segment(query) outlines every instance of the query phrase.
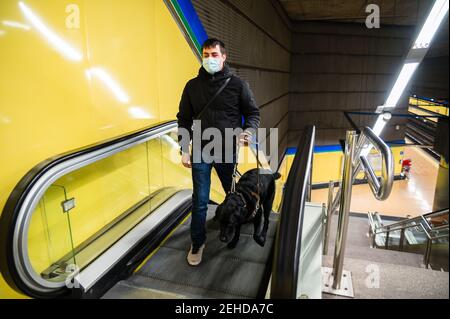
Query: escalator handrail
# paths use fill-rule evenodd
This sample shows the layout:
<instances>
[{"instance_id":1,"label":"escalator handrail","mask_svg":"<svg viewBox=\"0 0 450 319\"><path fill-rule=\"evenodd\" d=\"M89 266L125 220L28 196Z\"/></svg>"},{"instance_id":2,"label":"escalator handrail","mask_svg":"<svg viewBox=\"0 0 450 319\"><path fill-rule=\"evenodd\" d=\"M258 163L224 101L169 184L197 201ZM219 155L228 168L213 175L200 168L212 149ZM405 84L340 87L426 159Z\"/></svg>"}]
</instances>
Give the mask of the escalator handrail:
<instances>
[{"instance_id":1,"label":"escalator handrail","mask_svg":"<svg viewBox=\"0 0 450 319\"><path fill-rule=\"evenodd\" d=\"M309 182L311 172L315 135L315 126L306 127L297 147L297 151L290 170L286 184L275 243L271 288L271 298L295 299L297 297L298 285L298 276L300 264L301 248L301 243L305 205L307 201Z\"/></svg>"},{"instance_id":2,"label":"escalator handrail","mask_svg":"<svg viewBox=\"0 0 450 319\"><path fill-rule=\"evenodd\" d=\"M10 286L29 295L33 295L35 291L26 284L34 281L37 285L31 287L44 292L49 289L39 285L43 280L28 271L32 268L28 254L28 229L32 214L42 196L50 185L59 178L75 170L95 162L162 135L177 127L177 121L167 121L107 140L95 144L46 159L35 166L20 180L11 193L3 209L0 219L0 270L4 278ZM60 284L54 284L55 288Z\"/></svg>"}]
</instances>

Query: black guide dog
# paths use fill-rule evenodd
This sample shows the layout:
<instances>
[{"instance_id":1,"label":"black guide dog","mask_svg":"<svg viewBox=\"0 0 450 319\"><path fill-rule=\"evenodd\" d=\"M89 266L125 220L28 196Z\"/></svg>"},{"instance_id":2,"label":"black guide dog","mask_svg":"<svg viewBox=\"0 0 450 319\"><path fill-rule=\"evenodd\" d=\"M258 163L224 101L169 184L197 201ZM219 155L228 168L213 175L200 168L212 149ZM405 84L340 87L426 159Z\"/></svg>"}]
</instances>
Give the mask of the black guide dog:
<instances>
[{"instance_id":1,"label":"black guide dog","mask_svg":"<svg viewBox=\"0 0 450 319\"><path fill-rule=\"evenodd\" d=\"M282 176L278 173L273 173L264 169L260 169L259 184L259 195L257 184L257 169L253 169L246 172L239 180L236 184L235 191L228 193L223 203L218 206L216 210L214 220L220 222L220 232L219 239L223 242L227 243L228 248L232 249L235 248L239 240L241 226L249 222L253 222L254 226L254 232L253 237L257 244L264 246L269 223L269 219L275 195L275 180ZM259 208L256 207L259 199ZM264 215L264 223L261 222Z\"/></svg>"}]
</instances>

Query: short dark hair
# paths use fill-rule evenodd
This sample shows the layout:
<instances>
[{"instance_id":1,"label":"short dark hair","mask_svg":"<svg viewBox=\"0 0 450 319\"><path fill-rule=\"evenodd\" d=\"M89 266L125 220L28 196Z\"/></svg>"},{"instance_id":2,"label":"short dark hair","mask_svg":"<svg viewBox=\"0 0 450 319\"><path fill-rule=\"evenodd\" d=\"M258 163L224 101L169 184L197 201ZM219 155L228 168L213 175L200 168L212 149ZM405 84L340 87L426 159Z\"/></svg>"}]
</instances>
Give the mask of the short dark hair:
<instances>
[{"instance_id":1,"label":"short dark hair","mask_svg":"<svg viewBox=\"0 0 450 319\"><path fill-rule=\"evenodd\" d=\"M213 38L210 38L205 41L204 42L202 46L202 53L205 48L214 48L218 45L219 45L221 53L224 54L226 54L225 44L221 41L217 39Z\"/></svg>"}]
</instances>

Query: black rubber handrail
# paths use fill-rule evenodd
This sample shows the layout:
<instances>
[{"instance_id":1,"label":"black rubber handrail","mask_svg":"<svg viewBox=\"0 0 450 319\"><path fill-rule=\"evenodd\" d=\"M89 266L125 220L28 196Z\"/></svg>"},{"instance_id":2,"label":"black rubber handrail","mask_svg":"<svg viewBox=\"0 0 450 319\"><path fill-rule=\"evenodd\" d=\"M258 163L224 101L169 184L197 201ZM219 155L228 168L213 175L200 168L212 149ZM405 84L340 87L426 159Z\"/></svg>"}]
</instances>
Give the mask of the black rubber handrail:
<instances>
[{"instance_id":1,"label":"black rubber handrail","mask_svg":"<svg viewBox=\"0 0 450 319\"><path fill-rule=\"evenodd\" d=\"M315 126L307 126L298 144L297 151L290 170L286 184L275 243L271 288L271 298L278 299L296 299L298 288L298 276L300 264L301 248L301 243L305 204L307 200L309 183L312 165L313 154L315 135Z\"/></svg>"}]
</instances>

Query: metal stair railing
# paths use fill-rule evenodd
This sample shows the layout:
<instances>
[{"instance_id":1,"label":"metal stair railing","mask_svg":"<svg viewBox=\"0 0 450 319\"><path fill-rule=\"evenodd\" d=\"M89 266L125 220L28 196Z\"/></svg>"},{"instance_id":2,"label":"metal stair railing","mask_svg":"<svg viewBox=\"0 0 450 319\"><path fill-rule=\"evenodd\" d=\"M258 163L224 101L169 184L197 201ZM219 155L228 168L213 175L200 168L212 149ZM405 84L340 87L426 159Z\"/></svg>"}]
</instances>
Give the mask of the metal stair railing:
<instances>
[{"instance_id":1,"label":"metal stair railing","mask_svg":"<svg viewBox=\"0 0 450 319\"><path fill-rule=\"evenodd\" d=\"M433 242L441 238L449 238L448 229L449 231L449 225L448 223L435 226L429 222L429 219L449 214L449 208L433 212L432 212L412 218L400 221L392 224L386 225L379 224L379 226L377 226L373 216L379 216L378 214L368 213L369 223L369 233L372 239L372 246L376 248L376 236L379 235L385 234L385 239L384 248L389 250L389 237L392 232L396 231L400 231L399 250L402 251L404 247L405 231L411 228L417 228L421 229L427 238L426 248L423 261L426 268L429 268L431 252ZM443 230L447 230L447 234L442 234Z\"/></svg>"},{"instance_id":2,"label":"metal stair railing","mask_svg":"<svg viewBox=\"0 0 450 319\"><path fill-rule=\"evenodd\" d=\"M332 281L332 289L325 285L324 291L339 294L346 294L340 289L343 276L343 264L350 206L352 191L352 187L357 175L363 170L374 196L379 200L385 200L390 194L392 189L394 177L394 165L392 152L386 143L378 136L369 127L365 127L359 136L355 131L347 131L342 172L342 178L337 193L333 197L334 183L330 182L327 211L325 218L326 227L324 235L324 244L323 255L327 254L328 248L328 241L331 217L339 205L338 227L336 237L334 256L333 269L331 274L332 278L325 279L325 281ZM378 179L373 168L362 151L372 146L381 154L382 158L381 178ZM350 280L347 284L352 284Z\"/></svg>"}]
</instances>

